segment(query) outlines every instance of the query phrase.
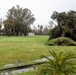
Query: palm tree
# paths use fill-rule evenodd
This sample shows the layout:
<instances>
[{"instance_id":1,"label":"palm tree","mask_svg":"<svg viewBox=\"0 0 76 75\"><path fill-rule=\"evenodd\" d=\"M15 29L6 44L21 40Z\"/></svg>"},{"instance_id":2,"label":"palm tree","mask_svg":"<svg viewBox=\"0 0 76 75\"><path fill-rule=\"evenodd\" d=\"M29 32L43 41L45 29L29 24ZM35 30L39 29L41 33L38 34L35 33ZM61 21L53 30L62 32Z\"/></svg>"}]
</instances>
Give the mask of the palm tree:
<instances>
[{"instance_id":1,"label":"palm tree","mask_svg":"<svg viewBox=\"0 0 76 75\"><path fill-rule=\"evenodd\" d=\"M45 56L41 56L43 57L49 60L48 61L45 65L46 66L41 67L43 68L40 67L38 71L38 75L74 75L75 74L76 75L76 55L73 53L67 52L69 53L62 53L64 52L57 53L53 51L49 51L52 56L50 58Z\"/></svg>"}]
</instances>

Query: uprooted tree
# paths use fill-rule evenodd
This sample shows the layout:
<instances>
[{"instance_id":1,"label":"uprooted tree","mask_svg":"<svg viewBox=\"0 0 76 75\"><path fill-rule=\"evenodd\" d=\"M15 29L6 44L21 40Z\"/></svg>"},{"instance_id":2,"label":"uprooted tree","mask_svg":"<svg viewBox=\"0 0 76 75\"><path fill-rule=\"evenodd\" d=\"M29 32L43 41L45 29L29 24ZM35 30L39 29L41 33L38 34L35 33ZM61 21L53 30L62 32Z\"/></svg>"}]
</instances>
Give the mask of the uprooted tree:
<instances>
[{"instance_id":1,"label":"uprooted tree","mask_svg":"<svg viewBox=\"0 0 76 75\"><path fill-rule=\"evenodd\" d=\"M50 32L50 38L48 39L51 39L59 37L67 37L75 41L76 41L76 11L71 11L73 10L70 11L66 13L67 12L63 12L57 13L59 12L54 11L51 17L52 19L56 21L58 25L53 28Z\"/></svg>"},{"instance_id":2,"label":"uprooted tree","mask_svg":"<svg viewBox=\"0 0 76 75\"><path fill-rule=\"evenodd\" d=\"M20 8L20 7L18 4L17 7L13 7L10 9L9 10L7 13L6 17L8 18L4 21L4 26L6 30L6 32L9 36L9 34L16 35L23 35L21 34L27 35L27 33L31 30L30 25L33 24L34 20L35 21L34 13L33 15L32 12L27 8L22 9L24 8Z\"/></svg>"}]
</instances>

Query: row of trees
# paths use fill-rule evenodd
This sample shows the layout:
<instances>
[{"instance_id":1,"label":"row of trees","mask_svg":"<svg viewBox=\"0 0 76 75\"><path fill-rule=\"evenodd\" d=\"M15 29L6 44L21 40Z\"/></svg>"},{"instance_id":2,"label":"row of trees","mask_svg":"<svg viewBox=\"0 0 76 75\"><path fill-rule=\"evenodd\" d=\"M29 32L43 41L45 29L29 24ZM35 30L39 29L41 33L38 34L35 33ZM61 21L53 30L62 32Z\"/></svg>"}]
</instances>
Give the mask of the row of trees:
<instances>
[{"instance_id":1,"label":"row of trees","mask_svg":"<svg viewBox=\"0 0 76 75\"><path fill-rule=\"evenodd\" d=\"M70 11L66 13L67 12L60 12L60 13L56 11L54 11L51 17L51 19L55 20L56 21L58 25L53 28L52 26L54 25L53 21L51 21L49 22L50 26L49 27L47 26L43 27L42 25L38 25L37 29L35 26L32 31L31 29L31 28L30 24L31 26L36 19L32 13L28 8L22 8L18 5L15 7L11 7L13 8L9 9L6 16L7 18L4 22L4 26L6 33L6 34L11 35L9 34L14 35L25 35L26 36L28 32L33 31L35 34L39 34L40 35L45 34L49 34L49 30L50 32L50 38L49 39L55 38L58 37L62 37L60 36L65 37L63 36L69 37L74 40L76 40L76 11ZM1 29L1 24L0 27Z\"/></svg>"},{"instance_id":2,"label":"row of trees","mask_svg":"<svg viewBox=\"0 0 76 75\"><path fill-rule=\"evenodd\" d=\"M38 25L36 28L34 25L32 32L33 32L37 35L49 35L49 34L51 27L48 25L42 26L44 25Z\"/></svg>"},{"instance_id":3,"label":"row of trees","mask_svg":"<svg viewBox=\"0 0 76 75\"><path fill-rule=\"evenodd\" d=\"M6 34L9 36L10 35L25 35L26 36L28 32L32 32L36 34L37 35L48 35L50 30L49 26L47 24L44 28L43 25L38 25L37 27L35 26L34 25L32 30L31 25L33 25L33 24L36 19L34 16L34 14L32 14L31 10L30 10L27 8L21 8L18 4L16 7L12 7L12 8L8 10L6 17L7 17L6 20L3 21L4 27L4 29L2 30L0 30L1 33ZM0 29L1 27L1 22L0 24Z\"/></svg>"}]
</instances>

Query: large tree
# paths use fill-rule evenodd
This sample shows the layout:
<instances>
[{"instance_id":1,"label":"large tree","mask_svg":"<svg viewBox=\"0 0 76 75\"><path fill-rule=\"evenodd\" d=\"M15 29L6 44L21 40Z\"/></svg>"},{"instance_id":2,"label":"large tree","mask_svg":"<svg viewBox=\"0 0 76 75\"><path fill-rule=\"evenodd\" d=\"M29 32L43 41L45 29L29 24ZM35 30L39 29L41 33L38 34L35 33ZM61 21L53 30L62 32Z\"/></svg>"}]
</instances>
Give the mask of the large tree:
<instances>
[{"instance_id":1,"label":"large tree","mask_svg":"<svg viewBox=\"0 0 76 75\"><path fill-rule=\"evenodd\" d=\"M6 17L8 18L4 21L4 25L7 31L8 30L9 31L10 29L13 33L14 31L14 34L19 35L23 33L24 35L28 35L27 34L30 30L30 25L33 24L34 20L35 22L35 18L31 11L27 8L22 9L24 8L20 8L20 7L18 4L17 7L11 7L13 8L9 9L9 12L8 10ZM7 28L8 24L9 21L9 29ZM12 27L10 26L13 25ZM10 21L11 19L11 23ZM7 21L8 21L8 22L7 23Z\"/></svg>"},{"instance_id":2,"label":"large tree","mask_svg":"<svg viewBox=\"0 0 76 75\"><path fill-rule=\"evenodd\" d=\"M76 11L72 11L72 10L66 13L67 12L61 12L59 13L55 11L52 15L51 18L57 22L58 26L54 28L53 30L54 32L54 29L57 30L58 30L58 32L56 31L57 34L60 34L56 36L59 37L65 37L65 36L70 38L74 40L76 39L76 31L75 33L76 29ZM56 28L57 29L55 29L55 28ZM51 34L51 36L52 36L52 35Z\"/></svg>"}]
</instances>

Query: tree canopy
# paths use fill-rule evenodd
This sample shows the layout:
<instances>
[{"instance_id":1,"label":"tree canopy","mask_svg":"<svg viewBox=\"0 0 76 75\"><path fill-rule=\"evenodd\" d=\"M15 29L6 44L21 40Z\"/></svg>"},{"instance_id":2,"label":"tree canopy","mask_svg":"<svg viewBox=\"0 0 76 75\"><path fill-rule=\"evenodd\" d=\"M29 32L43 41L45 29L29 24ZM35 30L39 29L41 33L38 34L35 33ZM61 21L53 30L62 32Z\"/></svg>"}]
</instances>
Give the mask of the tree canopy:
<instances>
[{"instance_id":1,"label":"tree canopy","mask_svg":"<svg viewBox=\"0 0 76 75\"><path fill-rule=\"evenodd\" d=\"M4 26L6 30L7 33L12 34L19 35L23 35L21 34L27 35L27 33L31 30L30 25L33 24L33 23L35 20L34 14L32 14L31 10L30 10L27 8L21 8L18 4L17 7L13 7L10 9L8 11L6 16L7 18L4 22Z\"/></svg>"},{"instance_id":2,"label":"tree canopy","mask_svg":"<svg viewBox=\"0 0 76 75\"><path fill-rule=\"evenodd\" d=\"M52 19L56 21L58 25L53 28L50 32L50 39L60 37L66 37L71 38L71 39L76 41L76 11L70 10L72 11L64 12L60 12L60 13L56 11L54 11L51 17Z\"/></svg>"}]
</instances>

